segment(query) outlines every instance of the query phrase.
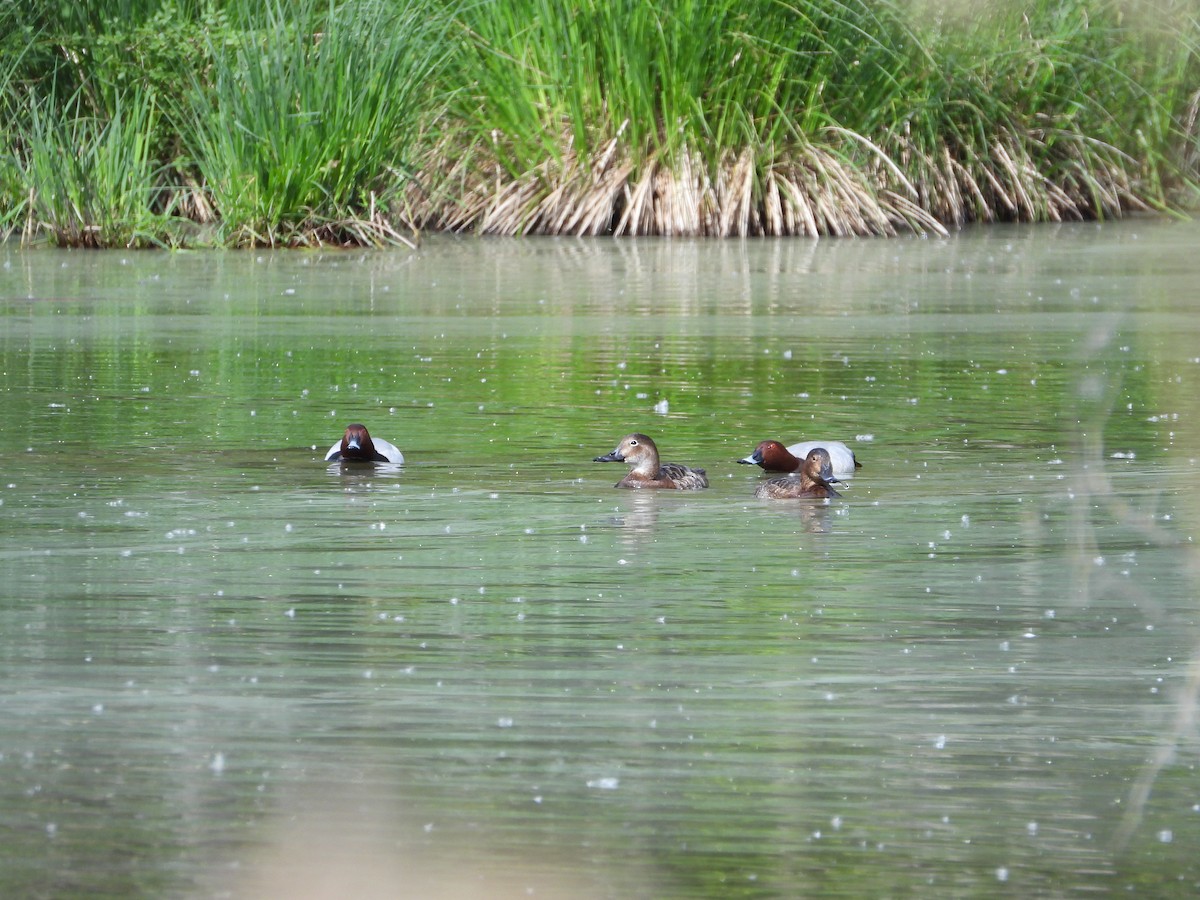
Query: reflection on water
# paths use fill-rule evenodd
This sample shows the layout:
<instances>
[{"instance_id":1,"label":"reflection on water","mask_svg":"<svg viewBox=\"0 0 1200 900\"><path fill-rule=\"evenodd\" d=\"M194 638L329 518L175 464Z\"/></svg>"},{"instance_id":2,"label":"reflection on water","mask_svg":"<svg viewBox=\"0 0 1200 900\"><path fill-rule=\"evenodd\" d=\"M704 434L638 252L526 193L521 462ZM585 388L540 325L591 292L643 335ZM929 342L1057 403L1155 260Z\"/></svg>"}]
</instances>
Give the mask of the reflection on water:
<instances>
[{"instance_id":1,"label":"reflection on water","mask_svg":"<svg viewBox=\"0 0 1200 900\"><path fill-rule=\"evenodd\" d=\"M425 896L704 896L1169 893L1200 879L1193 849L1200 833L1193 779L1196 690L1197 356L1195 226L1134 224L986 230L944 240L719 242L435 241L415 254L93 254L7 251L1 275L0 551L0 800L5 830L0 895L328 896L404 887ZM849 441L864 465L833 503L754 500L760 470L734 463L762 440L825 437ZM614 490L619 472L590 462L619 433L660 433L669 457L707 468L712 487L696 492ZM405 451L403 467L328 466L320 458L349 421L362 421Z\"/></svg>"}]
</instances>

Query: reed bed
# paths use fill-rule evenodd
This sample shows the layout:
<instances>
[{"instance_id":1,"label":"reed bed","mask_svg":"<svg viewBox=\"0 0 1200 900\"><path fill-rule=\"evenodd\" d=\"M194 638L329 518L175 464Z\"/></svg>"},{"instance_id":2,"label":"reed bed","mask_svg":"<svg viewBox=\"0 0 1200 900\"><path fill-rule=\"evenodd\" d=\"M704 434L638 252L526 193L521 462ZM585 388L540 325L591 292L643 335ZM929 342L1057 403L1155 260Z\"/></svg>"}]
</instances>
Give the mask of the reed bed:
<instances>
[{"instance_id":1,"label":"reed bed","mask_svg":"<svg viewBox=\"0 0 1200 900\"><path fill-rule=\"evenodd\" d=\"M959 7L927 0L501 0L457 6L414 0L233 0L113 0L85 5L33 0L0 8L0 92L7 149L0 161L0 230L69 245L382 245L409 241L422 229L514 234L753 236L937 234L973 221L1051 221L1118 216L1132 209L1178 210L1195 204L1200 156L1200 31L1195 0L1107 3L1049 0L1021 7L1001 2Z\"/></svg>"}]
</instances>

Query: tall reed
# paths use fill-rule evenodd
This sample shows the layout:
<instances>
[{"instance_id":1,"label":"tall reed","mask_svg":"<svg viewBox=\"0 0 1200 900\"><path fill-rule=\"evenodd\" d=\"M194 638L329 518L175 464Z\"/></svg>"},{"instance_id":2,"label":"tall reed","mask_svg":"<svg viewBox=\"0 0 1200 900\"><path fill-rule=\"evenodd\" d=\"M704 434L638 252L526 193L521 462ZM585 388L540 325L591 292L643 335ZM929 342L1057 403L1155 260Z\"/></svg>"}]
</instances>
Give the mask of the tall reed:
<instances>
[{"instance_id":1,"label":"tall reed","mask_svg":"<svg viewBox=\"0 0 1200 900\"><path fill-rule=\"evenodd\" d=\"M31 104L27 146L19 167L28 195L24 232L27 239L45 231L53 242L64 245L94 247L159 245L170 232L171 202L160 179L163 170L150 153L157 111L153 96L137 90L116 98L110 117L102 121L84 113L78 95L61 108L50 99Z\"/></svg>"},{"instance_id":2,"label":"tall reed","mask_svg":"<svg viewBox=\"0 0 1200 900\"><path fill-rule=\"evenodd\" d=\"M269 0L255 26L228 43L208 45L212 71L194 74L184 116L184 141L203 188L220 217L218 228L224 242L235 245L334 243L377 243L402 240L402 193L411 174L410 155L420 135L420 120L435 102L427 83L448 51L441 33L447 23L422 2L403 5L374 0L337 6L321 0Z\"/></svg>"},{"instance_id":3,"label":"tall reed","mask_svg":"<svg viewBox=\"0 0 1200 900\"><path fill-rule=\"evenodd\" d=\"M957 4L944 0L509 0L445 5L429 0L93 0L32 0L0 6L0 226L69 242L279 244L399 242L417 227L503 233L646 234L889 234L904 230L938 232L965 222L1099 217L1196 201L1200 170L1200 33L1194 0L1045 0Z\"/></svg>"},{"instance_id":4,"label":"tall reed","mask_svg":"<svg viewBox=\"0 0 1200 900\"><path fill-rule=\"evenodd\" d=\"M503 232L730 233L888 233L991 218L1034 220L1109 215L1130 207L1167 204L1166 185L1195 177L1177 167L1167 148L1180 143L1181 93L1197 83L1196 23L1184 7L1176 40L1128 29L1121 6L1049 1L1022 9L1002 4L955 18L944 7L852 0L832 4L811 0L670 0L512 0L469 7L462 18L472 39L462 81L478 91L461 94L459 151L434 150L428 165L460 189L456 201L425 207L430 221Z\"/></svg>"}]
</instances>

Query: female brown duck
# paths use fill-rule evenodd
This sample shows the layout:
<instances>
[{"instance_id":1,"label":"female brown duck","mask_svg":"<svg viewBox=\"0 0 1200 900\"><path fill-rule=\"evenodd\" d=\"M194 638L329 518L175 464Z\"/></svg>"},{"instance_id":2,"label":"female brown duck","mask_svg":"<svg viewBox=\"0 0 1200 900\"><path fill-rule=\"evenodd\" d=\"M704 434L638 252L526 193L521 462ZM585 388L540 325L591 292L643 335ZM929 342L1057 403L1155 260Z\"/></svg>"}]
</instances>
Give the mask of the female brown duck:
<instances>
[{"instance_id":1,"label":"female brown duck","mask_svg":"<svg viewBox=\"0 0 1200 900\"><path fill-rule=\"evenodd\" d=\"M755 491L755 496L762 499L835 498L842 496L831 485L840 481L834 477L830 455L824 448L815 448L808 453L800 469L798 474L772 479L759 484Z\"/></svg>"},{"instance_id":2,"label":"female brown duck","mask_svg":"<svg viewBox=\"0 0 1200 900\"><path fill-rule=\"evenodd\" d=\"M595 462L624 462L631 466L631 471L614 487L625 488L659 488L683 490L703 489L709 486L705 471L674 463L660 463L658 450L653 440L641 433L634 433L623 437L613 452L594 458Z\"/></svg>"}]
</instances>

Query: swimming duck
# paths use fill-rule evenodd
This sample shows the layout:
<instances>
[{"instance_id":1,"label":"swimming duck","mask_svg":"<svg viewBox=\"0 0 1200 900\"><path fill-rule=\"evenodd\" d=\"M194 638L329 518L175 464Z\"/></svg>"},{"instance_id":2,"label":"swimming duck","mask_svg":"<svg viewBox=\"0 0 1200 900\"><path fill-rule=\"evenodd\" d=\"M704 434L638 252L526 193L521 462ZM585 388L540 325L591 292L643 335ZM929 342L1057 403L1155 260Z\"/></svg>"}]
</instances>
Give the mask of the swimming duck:
<instances>
[{"instance_id":1,"label":"swimming duck","mask_svg":"<svg viewBox=\"0 0 1200 900\"><path fill-rule=\"evenodd\" d=\"M380 439L372 439L364 425L357 423L348 425L341 440L332 446L325 457L326 461L379 462L401 464L405 461L402 452L390 442Z\"/></svg>"},{"instance_id":2,"label":"swimming duck","mask_svg":"<svg viewBox=\"0 0 1200 900\"><path fill-rule=\"evenodd\" d=\"M702 489L709 487L705 471L673 463L660 463L658 450L653 440L640 432L624 436L612 452L595 458L595 462L624 462L632 466L631 471L614 487L625 488L660 488L684 490Z\"/></svg>"},{"instance_id":3,"label":"swimming duck","mask_svg":"<svg viewBox=\"0 0 1200 900\"><path fill-rule=\"evenodd\" d=\"M842 496L830 484L840 482L834 477L829 451L819 446L808 453L798 474L776 478L760 483L755 490L755 496L760 499L835 498Z\"/></svg>"},{"instance_id":4,"label":"swimming duck","mask_svg":"<svg viewBox=\"0 0 1200 900\"><path fill-rule=\"evenodd\" d=\"M838 441L805 441L785 447L778 441L767 440L760 443L751 455L736 462L743 464L757 464L767 471L791 472L800 469L802 463L813 449L821 448L828 452L834 473L841 475L852 475L855 469L861 466L853 452L845 443Z\"/></svg>"}]
</instances>

